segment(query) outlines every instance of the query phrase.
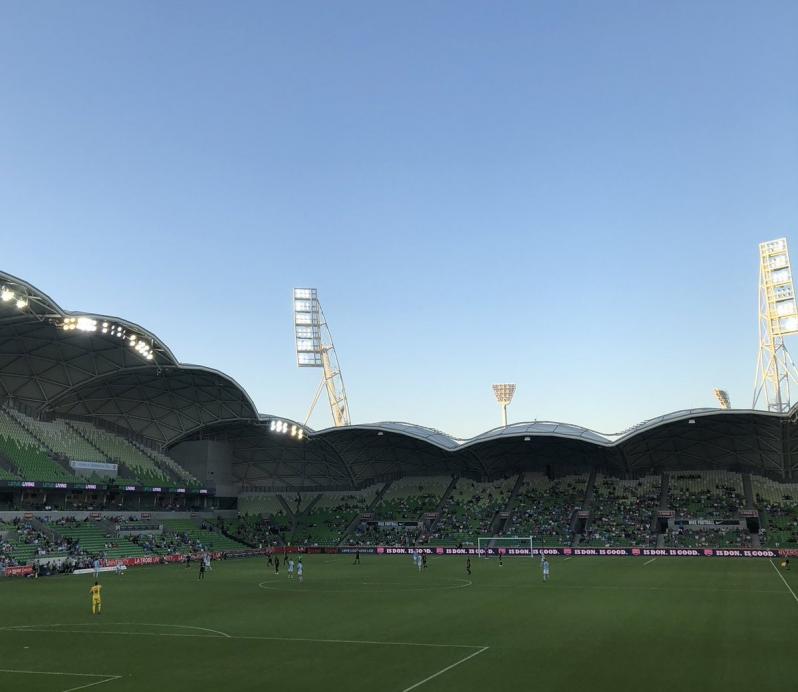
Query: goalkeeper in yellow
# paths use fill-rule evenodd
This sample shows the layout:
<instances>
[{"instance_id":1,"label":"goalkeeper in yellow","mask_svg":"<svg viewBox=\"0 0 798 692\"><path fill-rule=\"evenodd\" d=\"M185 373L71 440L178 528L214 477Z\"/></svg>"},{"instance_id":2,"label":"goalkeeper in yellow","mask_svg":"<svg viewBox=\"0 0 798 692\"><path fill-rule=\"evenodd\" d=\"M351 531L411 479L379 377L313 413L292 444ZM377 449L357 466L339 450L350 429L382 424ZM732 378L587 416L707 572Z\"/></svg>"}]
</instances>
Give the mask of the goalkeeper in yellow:
<instances>
[{"instance_id":1,"label":"goalkeeper in yellow","mask_svg":"<svg viewBox=\"0 0 798 692\"><path fill-rule=\"evenodd\" d=\"M90 589L91 598L92 604L92 614L100 614L102 605L101 592L102 586L96 581L94 585Z\"/></svg>"}]
</instances>

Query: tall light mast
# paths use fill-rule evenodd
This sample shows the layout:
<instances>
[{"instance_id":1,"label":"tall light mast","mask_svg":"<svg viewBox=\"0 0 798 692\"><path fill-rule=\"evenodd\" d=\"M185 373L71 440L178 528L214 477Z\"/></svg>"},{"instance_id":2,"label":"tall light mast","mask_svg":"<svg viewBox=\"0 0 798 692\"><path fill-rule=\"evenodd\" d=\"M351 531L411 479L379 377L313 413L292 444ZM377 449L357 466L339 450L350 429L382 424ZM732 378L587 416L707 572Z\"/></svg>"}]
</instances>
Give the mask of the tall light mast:
<instances>
[{"instance_id":1,"label":"tall light mast","mask_svg":"<svg viewBox=\"0 0 798 692\"><path fill-rule=\"evenodd\" d=\"M731 408L730 399L728 394L726 390L715 388L714 390L714 394L718 402L721 409L727 410Z\"/></svg>"},{"instance_id":2,"label":"tall light mast","mask_svg":"<svg viewBox=\"0 0 798 692\"><path fill-rule=\"evenodd\" d=\"M513 398L516 388L516 384L494 384L492 386L495 397L501 408L502 426L505 427L508 425L507 414L507 409Z\"/></svg>"},{"instance_id":3,"label":"tall light mast","mask_svg":"<svg viewBox=\"0 0 798 692\"><path fill-rule=\"evenodd\" d=\"M305 425L311 416L323 388L326 388L334 424L337 427L350 425L349 406L340 367L331 334L319 301L317 290L310 288L294 288L294 317L297 363L299 367L323 368L323 376L315 395L305 420Z\"/></svg>"},{"instance_id":4,"label":"tall light mast","mask_svg":"<svg viewBox=\"0 0 798 692\"><path fill-rule=\"evenodd\" d=\"M791 404L790 383L798 383L798 374L784 342L784 337L798 333L798 312L786 237L759 244L760 263L759 282L759 349L754 386L753 409L762 397L768 411L783 412L789 411Z\"/></svg>"}]
</instances>

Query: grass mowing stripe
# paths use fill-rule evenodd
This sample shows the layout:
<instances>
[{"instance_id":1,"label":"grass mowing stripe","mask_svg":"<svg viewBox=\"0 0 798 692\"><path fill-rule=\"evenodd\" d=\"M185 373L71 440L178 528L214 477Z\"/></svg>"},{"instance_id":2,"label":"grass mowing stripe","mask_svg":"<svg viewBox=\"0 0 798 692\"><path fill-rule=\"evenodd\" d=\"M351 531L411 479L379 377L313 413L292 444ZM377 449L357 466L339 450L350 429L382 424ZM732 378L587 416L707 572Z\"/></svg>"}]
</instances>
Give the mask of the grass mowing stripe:
<instances>
[{"instance_id":1,"label":"grass mowing stripe","mask_svg":"<svg viewBox=\"0 0 798 692\"><path fill-rule=\"evenodd\" d=\"M770 563L775 570L778 575L789 591L796 602L798 603L798 597L793 590L771 559Z\"/></svg>"},{"instance_id":2,"label":"grass mowing stripe","mask_svg":"<svg viewBox=\"0 0 798 692\"><path fill-rule=\"evenodd\" d=\"M487 650L490 648L486 646L461 659L414 684L406 688L401 692L408 692L443 674Z\"/></svg>"}]
</instances>

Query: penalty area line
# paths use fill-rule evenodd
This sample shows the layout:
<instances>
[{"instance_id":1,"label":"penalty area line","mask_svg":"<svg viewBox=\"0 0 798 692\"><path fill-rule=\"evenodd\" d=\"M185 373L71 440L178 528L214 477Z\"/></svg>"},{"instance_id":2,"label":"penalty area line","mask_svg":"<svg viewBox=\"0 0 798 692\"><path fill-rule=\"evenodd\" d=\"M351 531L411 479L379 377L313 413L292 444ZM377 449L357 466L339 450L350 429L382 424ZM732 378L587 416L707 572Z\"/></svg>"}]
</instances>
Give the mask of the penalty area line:
<instances>
[{"instance_id":1,"label":"penalty area line","mask_svg":"<svg viewBox=\"0 0 798 692\"><path fill-rule=\"evenodd\" d=\"M124 677L120 675L85 673L59 672L55 671L37 671L14 669L0 669L0 673L39 675L59 676L91 678L103 678L100 680L96 680L83 685L75 686L61 691L64 692L73 692L117 680Z\"/></svg>"},{"instance_id":2,"label":"penalty area line","mask_svg":"<svg viewBox=\"0 0 798 692\"><path fill-rule=\"evenodd\" d=\"M643 562L643 566L645 566L653 562L658 558L655 557L649 560L644 563Z\"/></svg>"},{"instance_id":3,"label":"penalty area line","mask_svg":"<svg viewBox=\"0 0 798 692\"><path fill-rule=\"evenodd\" d=\"M798 603L798 598L792 588L783 576L782 574L773 562L772 558L769 562L774 569L782 581L789 591L796 603Z\"/></svg>"},{"instance_id":4,"label":"penalty area line","mask_svg":"<svg viewBox=\"0 0 798 692\"><path fill-rule=\"evenodd\" d=\"M409 692L417 688L435 678L449 671L476 656L485 652L490 648L486 646L460 659L454 663L442 669L406 688L401 692Z\"/></svg>"}]
</instances>

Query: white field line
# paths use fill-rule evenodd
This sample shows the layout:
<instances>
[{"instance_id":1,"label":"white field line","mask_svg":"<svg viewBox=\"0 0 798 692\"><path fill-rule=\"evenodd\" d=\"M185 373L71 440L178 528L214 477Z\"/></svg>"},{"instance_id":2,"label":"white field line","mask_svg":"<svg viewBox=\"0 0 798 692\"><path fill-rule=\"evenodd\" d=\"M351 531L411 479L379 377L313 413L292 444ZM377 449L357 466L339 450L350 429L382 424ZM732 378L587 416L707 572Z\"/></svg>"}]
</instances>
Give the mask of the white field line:
<instances>
[{"instance_id":1,"label":"white field line","mask_svg":"<svg viewBox=\"0 0 798 692\"><path fill-rule=\"evenodd\" d=\"M658 558L655 557L647 561L643 564L643 566L647 565L653 562Z\"/></svg>"},{"instance_id":2,"label":"white field line","mask_svg":"<svg viewBox=\"0 0 798 692\"><path fill-rule=\"evenodd\" d=\"M409 692L415 689L429 681L443 674L467 661L472 658L486 651L489 647L485 646L450 665L438 671L418 682L404 689L402 692Z\"/></svg>"},{"instance_id":3,"label":"white field line","mask_svg":"<svg viewBox=\"0 0 798 692\"><path fill-rule=\"evenodd\" d=\"M570 557L567 557L563 560L565 561L569 560L573 558L573 556L568 556Z\"/></svg>"},{"instance_id":4,"label":"white field line","mask_svg":"<svg viewBox=\"0 0 798 692\"><path fill-rule=\"evenodd\" d=\"M208 632L228 638L230 638L230 635L224 632L214 629L196 626L171 625L156 623L143 623L122 622L118 623L109 623L115 625L129 625L155 627L169 627L179 629L189 629Z\"/></svg>"},{"instance_id":5,"label":"white field line","mask_svg":"<svg viewBox=\"0 0 798 692\"><path fill-rule=\"evenodd\" d=\"M94 681L80 686L72 687L61 692L75 692L79 690L113 681L121 678L121 675L98 674L88 673L55 672L51 671L37 671L10 669L0 669L0 673L24 674L37 675L63 676L78 677L90 677L103 678L100 680Z\"/></svg>"},{"instance_id":6,"label":"white field line","mask_svg":"<svg viewBox=\"0 0 798 692\"><path fill-rule=\"evenodd\" d=\"M785 579L782 574L773 562L771 558L770 563L784 584L785 585L796 602L798 603L798 597L789 584Z\"/></svg>"},{"instance_id":7,"label":"white field line","mask_svg":"<svg viewBox=\"0 0 798 692\"><path fill-rule=\"evenodd\" d=\"M167 637L184 637L191 638L274 641L338 644L355 644L383 646L410 646L440 648L456 648L473 649L488 648L475 645L386 641L310 638L245 635L230 635L224 632L218 635L210 635L187 633L146 632L136 632L113 630L79 629L62 629L66 627L76 627L68 624L60 625L52 625L28 626L24 625L4 627L0 628L4 631L83 634ZM112 626L116 624L135 624L133 623L105 623Z\"/></svg>"}]
</instances>

